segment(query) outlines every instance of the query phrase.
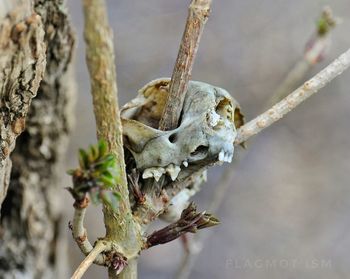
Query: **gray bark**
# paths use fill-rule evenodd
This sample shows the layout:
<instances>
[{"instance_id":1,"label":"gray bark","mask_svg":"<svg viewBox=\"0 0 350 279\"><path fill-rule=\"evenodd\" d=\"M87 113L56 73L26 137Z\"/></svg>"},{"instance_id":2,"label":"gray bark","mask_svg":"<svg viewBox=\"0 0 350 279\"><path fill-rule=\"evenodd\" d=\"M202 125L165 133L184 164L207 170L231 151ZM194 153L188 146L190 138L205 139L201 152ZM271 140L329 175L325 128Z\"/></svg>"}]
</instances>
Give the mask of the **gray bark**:
<instances>
[{"instance_id":1,"label":"gray bark","mask_svg":"<svg viewBox=\"0 0 350 279\"><path fill-rule=\"evenodd\" d=\"M74 47L74 38L62 0L17 1L17 7L11 6L11 12L0 21L0 111L1 138L0 169L0 203L4 199L1 210L0 243L0 278L51 278L64 277L56 272L62 269L65 257L57 257L65 243L59 228L62 228L60 207L57 198L59 189L57 177L65 172L61 168L62 157L67 146L67 141L72 122L72 106L74 102L74 85L70 66ZM8 180L11 167L9 155L14 148L11 155L12 170L9 184Z\"/></svg>"},{"instance_id":2,"label":"gray bark","mask_svg":"<svg viewBox=\"0 0 350 279\"><path fill-rule=\"evenodd\" d=\"M14 147L16 137L23 131L25 123L25 118L28 112L31 100L35 96L44 73L46 60L45 55L44 32L42 22L39 16L32 15L32 10L28 1L24 3L20 3L14 8L9 11L8 15L2 18L0 29L0 136L1 140L0 145L0 205L2 202L7 192L11 163L8 157ZM4 4L9 1L2 1L2 12L7 8L12 6Z\"/></svg>"}]
</instances>

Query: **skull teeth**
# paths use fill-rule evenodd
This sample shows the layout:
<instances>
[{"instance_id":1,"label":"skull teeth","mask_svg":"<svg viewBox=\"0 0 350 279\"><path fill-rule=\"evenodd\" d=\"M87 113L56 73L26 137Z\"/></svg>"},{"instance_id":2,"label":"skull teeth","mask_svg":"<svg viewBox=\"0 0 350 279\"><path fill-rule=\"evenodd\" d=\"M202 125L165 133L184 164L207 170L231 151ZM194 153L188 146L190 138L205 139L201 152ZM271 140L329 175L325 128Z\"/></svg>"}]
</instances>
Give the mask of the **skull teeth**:
<instances>
[{"instance_id":1,"label":"skull teeth","mask_svg":"<svg viewBox=\"0 0 350 279\"><path fill-rule=\"evenodd\" d=\"M153 167L145 169L142 175L142 178L145 179L153 177L157 182L158 182L161 177L165 172L165 169L161 167Z\"/></svg>"},{"instance_id":2,"label":"skull teeth","mask_svg":"<svg viewBox=\"0 0 350 279\"><path fill-rule=\"evenodd\" d=\"M186 167L188 167L188 162L187 161L183 161L183 163L182 164Z\"/></svg>"},{"instance_id":3,"label":"skull teeth","mask_svg":"<svg viewBox=\"0 0 350 279\"><path fill-rule=\"evenodd\" d=\"M169 174L173 182L174 181L175 181L181 169L179 166L173 164L169 164L166 168L166 173Z\"/></svg>"},{"instance_id":4,"label":"skull teeth","mask_svg":"<svg viewBox=\"0 0 350 279\"><path fill-rule=\"evenodd\" d=\"M162 167L153 167L145 169L142 175L142 178L145 179L152 178L152 177L158 182L161 177L164 173L166 173L171 177L172 181L175 181L181 169L179 166L173 164L169 164L165 169ZM188 165L187 161L186 162Z\"/></svg>"},{"instance_id":5,"label":"skull teeth","mask_svg":"<svg viewBox=\"0 0 350 279\"><path fill-rule=\"evenodd\" d=\"M233 155L232 155L228 153L227 152L226 158L226 162L231 163L232 161L232 159Z\"/></svg>"},{"instance_id":6,"label":"skull teeth","mask_svg":"<svg viewBox=\"0 0 350 279\"><path fill-rule=\"evenodd\" d=\"M218 156L218 160L221 162L226 162L231 163L232 161L233 154L229 152L225 152L224 150L221 150Z\"/></svg>"},{"instance_id":7,"label":"skull teeth","mask_svg":"<svg viewBox=\"0 0 350 279\"><path fill-rule=\"evenodd\" d=\"M225 160L225 154L224 150L221 150L218 157L219 161L220 161L224 162Z\"/></svg>"}]
</instances>

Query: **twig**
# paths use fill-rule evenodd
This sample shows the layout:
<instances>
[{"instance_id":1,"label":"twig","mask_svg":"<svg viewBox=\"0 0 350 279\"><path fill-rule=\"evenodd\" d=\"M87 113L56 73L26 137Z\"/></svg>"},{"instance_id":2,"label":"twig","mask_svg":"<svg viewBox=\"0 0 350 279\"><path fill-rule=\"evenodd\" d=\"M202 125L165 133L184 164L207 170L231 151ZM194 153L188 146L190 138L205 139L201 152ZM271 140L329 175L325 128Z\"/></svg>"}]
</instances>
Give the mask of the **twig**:
<instances>
[{"instance_id":1,"label":"twig","mask_svg":"<svg viewBox=\"0 0 350 279\"><path fill-rule=\"evenodd\" d=\"M252 136L260 132L281 118L300 104L312 95L317 92L336 77L339 75L350 66L350 49L347 50L324 69L278 103L268 110L238 129L238 133L234 144L238 145L245 141Z\"/></svg>"},{"instance_id":2,"label":"twig","mask_svg":"<svg viewBox=\"0 0 350 279\"><path fill-rule=\"evenodd\" d=\"M71 228L74 240L75 240L78 246L84 255L87 255L92 251L93 247L91 243L88 238L86 230L84 226L84 220L86 212L86 209L88 205L89 201L87 197L85 197L82 201L78 202L76 201L74 204L74 214L73 221L71 225ZM100 256L95 259L95 263L99 265L103 265L105 262L103 257L101 256Z\"/></svg>"},{"instance_id":3,"label":"twig","mask_svg":"<svg viewBox=\"0 0 350 279\"><path fill-rule=\"evenodd\" d=\"M189 81L191 74L194 61L198 48L200 39L206 22L209 16L210 10L211 0L192 0L192 1L189 7L189 12L184 32L180 46L177 58L172 75L167 100L159 126L159 129L164 130L171 130L177 127Z\"/></svg>"},{"instance_id":4,"label":"twig","mask_svg":"<svg viewBox=\"0 0 350 279\"><path fill-rule=\"evenodd\" d=\"M300 60L296 63L292 69L281 83L272 96L266 107L266 108L270 107L285 97L289 92L295 88L303 77L317 64L324 60L325 56L329 49L331 42L330 38L331 32L339 21L337 18L335 18L330 7L324 7L320 16L316 24L316 29L314 33L311 37L306 44L304 54Z\"/></svg>"},{"instance_id":5,"label":"twig","mask_svg":"<svg viewBox=\"0 0 350 279\"><path fill-rule=\"evenodd\" d=\"M71 279L80 279L86 271L93 263L96 258L104 251L106 250L107 246L108 246L106 242L102 241L98 241L95 246L91 251L81 263L72 276Z\"/></svg>"},{"instance_id":6,"label":"twig","mask_svg":"<svg viewBox=\"0 0 350 279\"><path fill-rule=\"evenodd\" d=\"M190 247L190 251L186 252L184 256L182 257L181 262L174 278L179 279L187 279L190 277L191 271L194 266L197 259L198 252L194 253L191 249L192 249L190 245ZM198 234L193 237L197 239L195 243L203 243L203 237L199 235L204 235L202 234ZM192 246L193 239L191 240L191 244Z\"/></svg>"},{"instance_id":7,"label":"twig","mask_svg":"<svg viewBox=\"0 0 350 279\"><path fill-rule=\"evenodd\" d=\"M91 87L97 130L97 135L99 139L103 139L108 143L110 152L115 154L119 163L118 173L120 174L120 182L115 188L121 195L119 210L119 214L115 214L108 208L104 206L104 220L106 227L106 238L114 242L120 246L128 259L134 257L140 251L141 245L141 237L138 228L133 220L130 205L128 188L125 168L124 155L122 140L122 130L118 105L117 92L116 71L114 61L114 57L113 38L111 30L108 24L108 19L104 0L83 0L83 4L85 20L84 33L86 44L86 58L91 80ZM123 271L119 278L123 278ZM116 278L116 274L111 277Z\"/></svg>"},{"instance_id":8,"label":"twig","mask_svg":"<svg viewBox=\"0 0 350 279\"><path fill-rule=\"evenodd\" d=\"M89 240L88 239L86 230L84 227L84 220L86 212L86 207L81 208L81 207L74 206L75 210L74 211L74 215L72 225L71 227L74 240L76 241L82 253L86 255L91 252L92 248L93 248Z\"/></svg>"}]
</instances>

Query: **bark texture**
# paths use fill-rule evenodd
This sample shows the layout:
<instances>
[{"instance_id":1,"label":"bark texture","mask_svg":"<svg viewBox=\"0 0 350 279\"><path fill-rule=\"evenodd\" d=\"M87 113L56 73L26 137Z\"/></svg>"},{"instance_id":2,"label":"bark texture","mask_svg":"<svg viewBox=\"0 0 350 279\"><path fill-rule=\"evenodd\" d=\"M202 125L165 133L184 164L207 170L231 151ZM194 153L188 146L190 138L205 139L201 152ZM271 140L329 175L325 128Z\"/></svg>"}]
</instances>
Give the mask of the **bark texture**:
<instances>
[{"instance_id":1,"label":"bark texture","mask_svg":"<svg viewBox=\"0 0 350 279\"><path fill-rule=\"evenodd\" d=\"M11 11L10 15L3 20L0 31L0 36L4 36L4 24L8 25L8 37L4 37L0 42L7 45L1 45L0 62L2 72L0 77L1 107L1 143L8 150L1 148L1 162L4 162L0 174L4 178L8 178L11 164L8 155L14 147L16 136L23 132L17 140L15 149L11 155L12 171L7 194L1 209L0 246L0 270L1 278L63 278L56 272L61 269L66 256L57 256L64 244L59 228L64 227L60 225L61 215L57 196L60 189L57 177L64 173L60 164L67 145L68 134L72 124L71 118L74 99L74 85L70 66L74 47L74 37L67 18L63 0L36 1L23 1L28 9L28 13L13 21L11 14L17 15L17 9ZM1 178L1 200L5 197L8 184ZM3 141L3 133L7 140ZM19 15L22 9L18 7ZM3 66L4 61L9 61Z\"/></svg>"},{"instance_id":2,"label":"bark texture","mask_svg":"<svg viewBox=\"0 0 350 279\"><path fill-rule=\"evenodd\" d=\"M178 54L172 75L169 90L169 92L159 127L162 130L171 130L177 128L181 113L185 96L190 78L195 57L199 46L199 42L206 22L210 13L211 0L192 0L189 8L189 12L179 50Z\"/></svg>"},{"instance_id":3,"label":"bark texture","mask_svg":"<svg viewBox=\"0 0 350 279\"><path fill-rule=\"evenodd\" d=\"M25 3L21 3L3 18L0 28L0 136L1 140L0 145L0 205L6 195L11 167L11 162L9 159L9 155L13 149L16 137L23 131L25 124L25 118L28 112L31 100L36 94L45 70L45 55L44 32L42 22L40 17L32 12L29 1Z\"/></svg>"},{"instance_id":4,"label":"bark texture","mask_svg":"<svg viewBox=\"0 0 350 279\"><path fill-rule=\"evenodd\" d=\"M121 121L118 105L118 96L114 55L113 37L109 26L105 1L103 0L84 0L83 3L85 20L84 33L86 44L86 58L91 80L91 91L93 99L94 111L97 129L97 137L106 141L109 147L109 151L115 155L119 164L117 169L120 179L119 183L115 186L115 190L121 194L118 213L113 212L110 208L104 206L104 221L106 229L106 234L105 239L115 244L126 258L131 259L138 255L142 245L141 237L138 225L133 218L129 201L129 194L125 168ZM114 267L109 267L109 278L130 279L137 278L137 268L136 259L133 259L131 264L125 267L121 274L117 276L116 271Z\"/></svg>"}]
</instances>

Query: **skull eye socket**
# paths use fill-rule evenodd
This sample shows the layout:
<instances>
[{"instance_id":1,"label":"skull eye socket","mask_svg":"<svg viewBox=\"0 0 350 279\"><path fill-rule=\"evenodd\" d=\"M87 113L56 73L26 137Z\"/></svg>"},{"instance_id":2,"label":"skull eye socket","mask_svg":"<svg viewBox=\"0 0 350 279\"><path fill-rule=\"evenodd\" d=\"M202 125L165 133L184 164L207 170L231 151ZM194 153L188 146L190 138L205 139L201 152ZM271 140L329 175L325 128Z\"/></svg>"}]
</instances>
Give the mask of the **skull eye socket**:
<instances>
[{"instance_id":1,"label":"skull eye socket","mask_svg":"<svg viewBox=\"0 0 350 279\"><path fill-rule=\"evenodd\" d=\"M220 115L222 117L231 121L233 121L234 117L234 114L232 105L230 101L231 100L224 98L226 99L221 100L218 104L216 108L216 113Z\"/></svg>"}]
</instances>

